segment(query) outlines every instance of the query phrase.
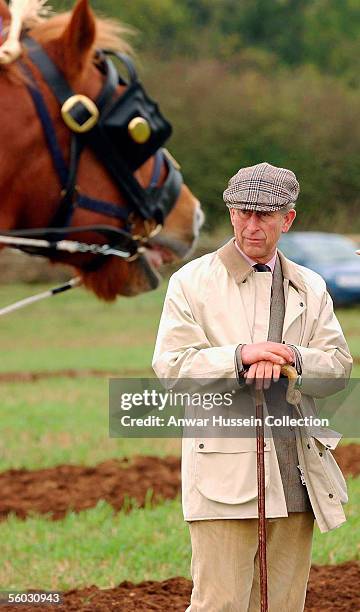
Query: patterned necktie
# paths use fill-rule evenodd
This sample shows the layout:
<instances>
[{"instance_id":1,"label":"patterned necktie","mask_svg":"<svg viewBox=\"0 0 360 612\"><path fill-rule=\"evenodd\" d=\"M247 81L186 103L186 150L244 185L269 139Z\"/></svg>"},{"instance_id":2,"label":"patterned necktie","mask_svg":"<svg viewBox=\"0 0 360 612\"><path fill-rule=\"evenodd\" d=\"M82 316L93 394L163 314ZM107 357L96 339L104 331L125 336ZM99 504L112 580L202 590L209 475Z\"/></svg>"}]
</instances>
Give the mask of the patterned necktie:
<instances>
[{"instance_id":1,"label":"patterned necktie","mask_svg":"<svg viewBox=\"0 0 360 612\"><path fill-rule=\"evenodd\" d=\"M271 268L267 265L259 263L257 264L256 264L252 267L258 272L267 272L271 271Z\"/></svg>"}]
</instances>

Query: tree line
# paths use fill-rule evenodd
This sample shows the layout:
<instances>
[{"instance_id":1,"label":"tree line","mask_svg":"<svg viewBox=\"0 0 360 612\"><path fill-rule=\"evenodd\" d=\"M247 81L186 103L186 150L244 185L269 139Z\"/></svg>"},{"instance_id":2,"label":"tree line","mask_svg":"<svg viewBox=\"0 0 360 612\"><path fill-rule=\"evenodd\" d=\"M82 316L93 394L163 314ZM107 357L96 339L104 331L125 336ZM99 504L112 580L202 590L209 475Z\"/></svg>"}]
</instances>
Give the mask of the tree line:
<instances>
[{"instance_id":1,"label":"tree line","mask_svg":"<svg viewBox=\"0 0 360 612\"><path fill-rule=\"evenodd\" d=\"M360 76L360 3L356 0L165 0L133 0L129 2L116 0L90 0L94 9L129 24L138 30L137 45L140 51L150 51L168 59L179 55L192 58L209 57L226 60L247 48L256 49L269 54L278 62L287 66L314 65L321 71L341 77L353 85L358 85ZM51 4L56 8L73 6L73 0L55 0Z\"/></svg>"},{"instance_id":2,"label":"tree line","mask_svg":"<svg viewBox=\"0 0 360 612\"><path fill-rule=\"evenodd\" d=\"M175 133L168 147L182 164L187 182L202 201L210 224L217 225L224 217L222 194L227 180L239 167L265 161L295 170L301 185L299 227L360 232L359 202L360 186L360 130L359 57L360 3L356 0L201 0L133 0L129 2L114 0L92 0L91 4L98 12L115 17L138 30L133 42L137 52L141 77L150 92L173 123ZM53 2L54 8L72 6L72 2Z\"/></svg>"}]
</instances>

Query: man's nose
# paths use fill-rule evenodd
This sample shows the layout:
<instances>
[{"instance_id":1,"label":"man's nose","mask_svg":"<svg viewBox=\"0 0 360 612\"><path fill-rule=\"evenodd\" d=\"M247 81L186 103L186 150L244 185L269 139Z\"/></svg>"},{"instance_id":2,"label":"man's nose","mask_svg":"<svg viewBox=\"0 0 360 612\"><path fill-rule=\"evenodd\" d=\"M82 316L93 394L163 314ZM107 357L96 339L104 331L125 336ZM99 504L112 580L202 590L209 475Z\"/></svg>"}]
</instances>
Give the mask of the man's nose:
<instances>
[{"instance_id":1,"label":"man's nose","mask_svg":"<svg viewBox=\"0 0 360 612\"><path fill-rule=\"evenodd\" d=\"M254 231L258 229L259 225L259 220L257 214L256 216L256 212L254 212L248 217L247 224L247 228L250 230Z\"/></svg>"}]
</instances>

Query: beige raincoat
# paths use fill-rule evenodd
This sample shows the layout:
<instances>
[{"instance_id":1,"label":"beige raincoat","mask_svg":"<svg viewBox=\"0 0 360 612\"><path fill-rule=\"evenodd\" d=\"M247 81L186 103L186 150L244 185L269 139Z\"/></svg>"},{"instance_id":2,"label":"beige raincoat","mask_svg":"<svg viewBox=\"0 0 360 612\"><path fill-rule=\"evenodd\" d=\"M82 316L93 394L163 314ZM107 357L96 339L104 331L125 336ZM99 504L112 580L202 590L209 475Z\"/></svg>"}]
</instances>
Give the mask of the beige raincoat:
<instances>
[{"instance_id":1,"label":"beige raincoat","mask_svg":"<svg viewBox=\"0 0 360 612\"><path fill-rule=\"evenodd\" d=\"M220 380L231 379L236 386L235 349L239 343L255 343L267 340L269 321L269 308L262 307L270 301L272 277L270 273L256 274L235 247L233 239L220 249L188 263L171 277L160 323L152 366L160 379L171 379L171 385L176 388L176 381L186 378ZM300 410L305 415L316 415L316 410L313 396L320 396L319 379L326 379L326 395L336 392L344 387L351 371L352 360L340 326L334 314L331 299L327 292L324 280L314 272L292 262L279 253L283 273L286 308L283 329L283 342L297 346L303 363ZM224 518L257 518L256 441L254 437L240 438L204 438L184 438L182 442L182 498L185 521ZM331 453L340 439L321 427L315 435L311 435L302 428L296 428L299 465L320 531L328 531L346 521L342 506L347 500L345 481ZM286 504L273 440L267 436L265 450L266 494L266 513L268 518L287 516Z\"/></svg>"}]
</instances>

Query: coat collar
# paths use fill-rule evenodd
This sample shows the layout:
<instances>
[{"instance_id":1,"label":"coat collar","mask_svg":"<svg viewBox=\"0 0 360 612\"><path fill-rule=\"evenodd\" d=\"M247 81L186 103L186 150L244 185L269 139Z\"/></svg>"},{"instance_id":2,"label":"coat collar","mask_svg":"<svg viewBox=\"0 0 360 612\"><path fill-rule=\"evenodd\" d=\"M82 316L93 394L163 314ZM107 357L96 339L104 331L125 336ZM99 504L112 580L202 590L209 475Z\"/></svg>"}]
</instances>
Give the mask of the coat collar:
<instances>
[{"instance_id":1,"label":"coat collar","mask_svg":"<svg viewBox=\"0 0 360 612\"><path fill-rule=\"evenodd\" d=\"M224 245L217 250L217 254L230 275L231 275L238 284L242 282L250 273L252 270L252 266L250 265L236 248L234 243L234 239L232 238Z\"/></svg>"},{"instance_id":2,"label":"coat collar","mask_svg":"<svg viewBox=\"0 0 360 612\"><path fill-rule=\"evenodd\" d=\"M239 284L245 280L252 270L252 266L243 258L241 254L235 246L233 237L228 242L217 250L217 254L230 275L234 278L235 282ZM288 259L278 250L278 253L282 269L283 277L288 280L291 284L302 291L306 291L305 284L296 264Z\"/></svg>"}]
</instances>

